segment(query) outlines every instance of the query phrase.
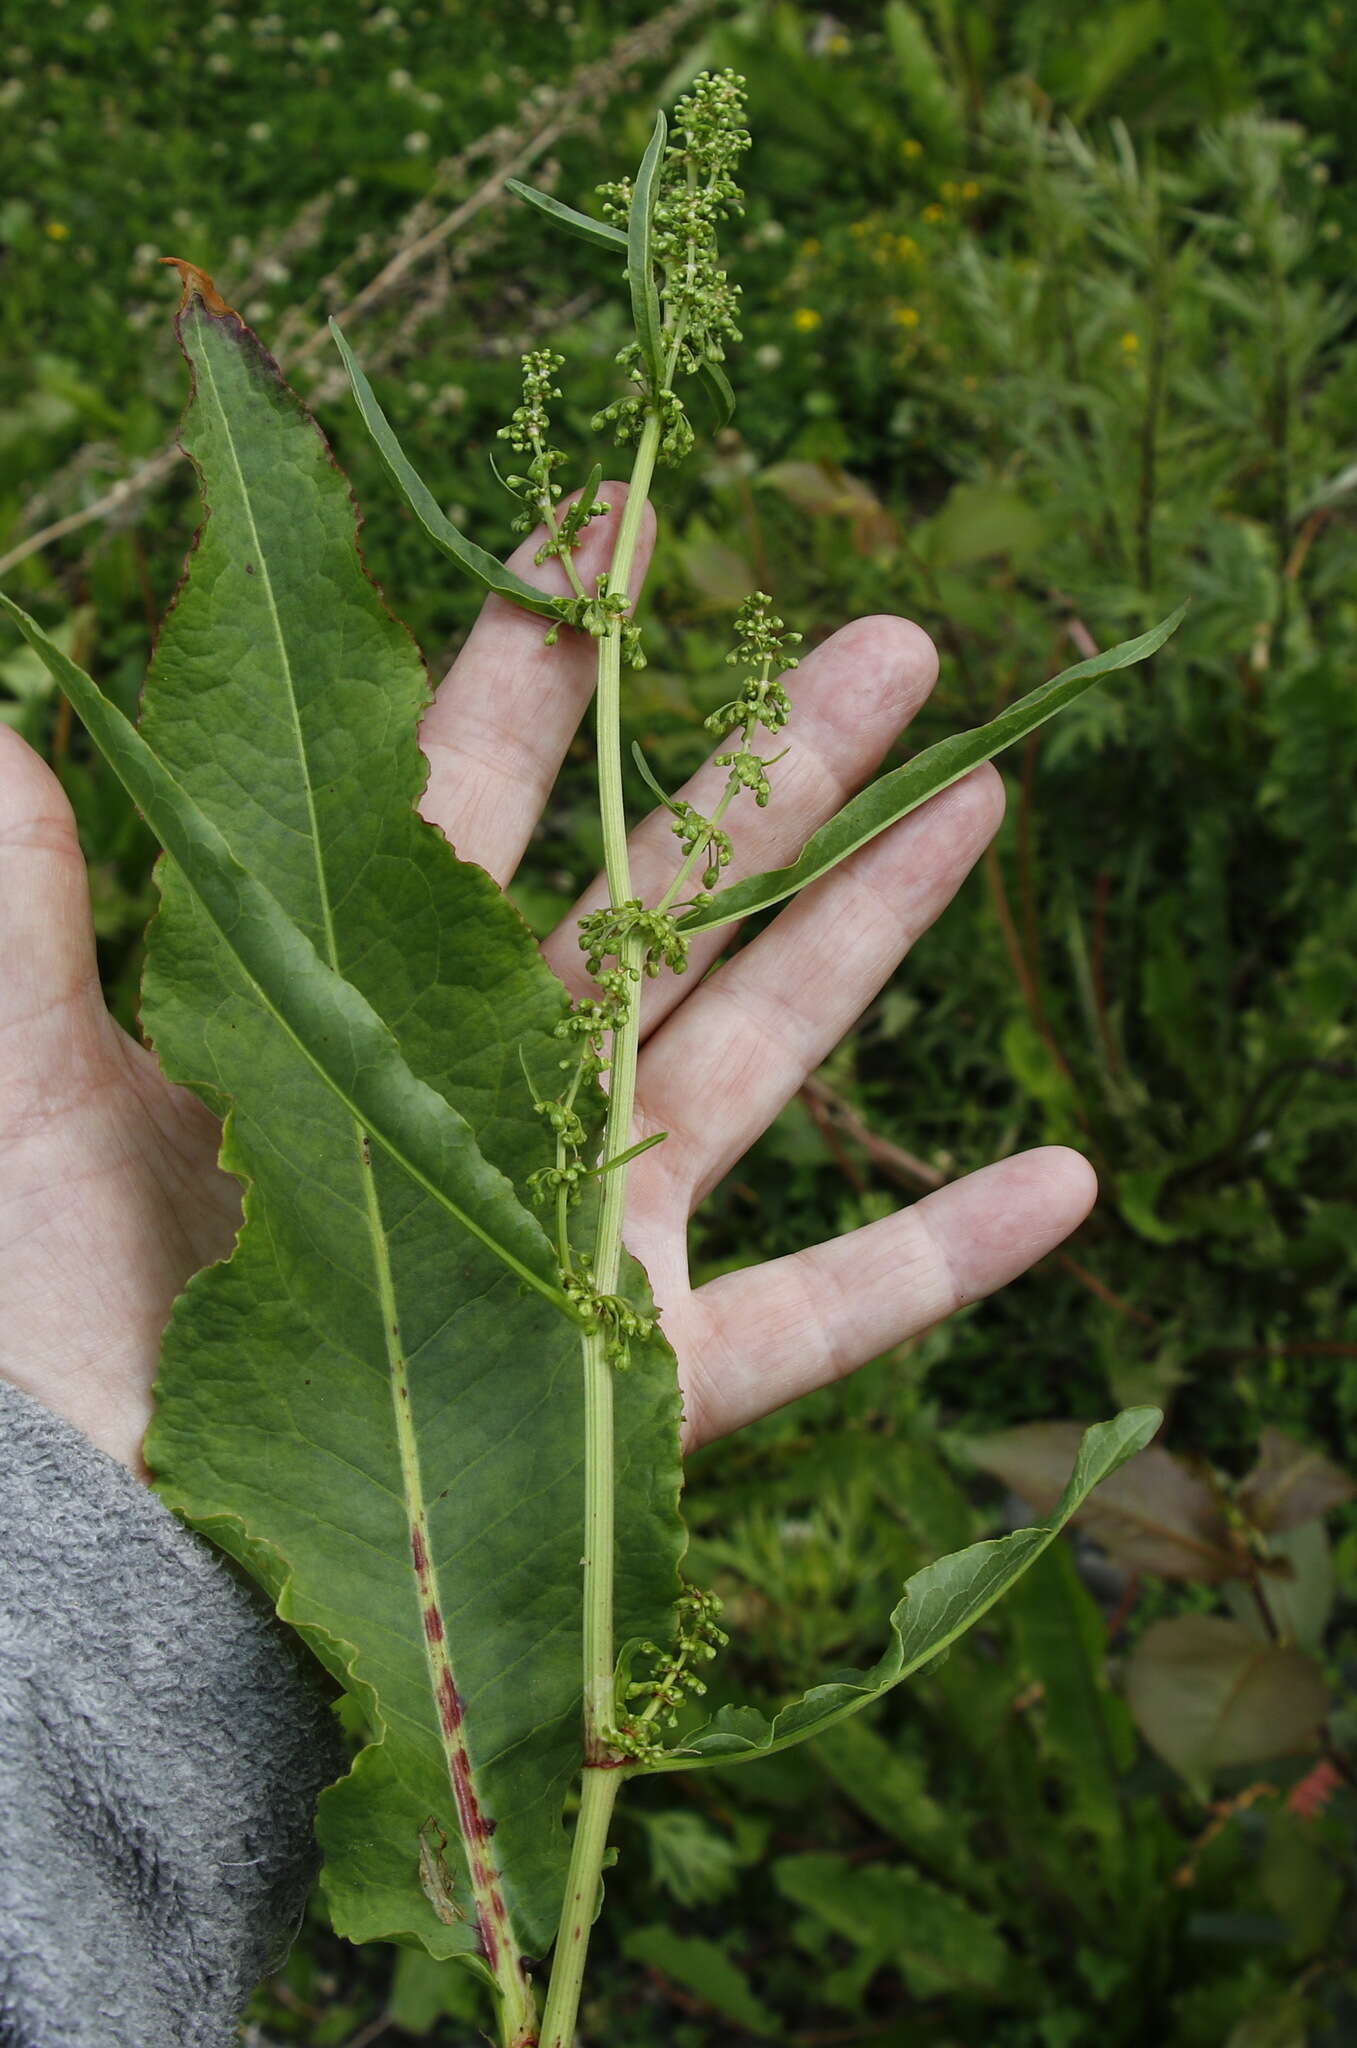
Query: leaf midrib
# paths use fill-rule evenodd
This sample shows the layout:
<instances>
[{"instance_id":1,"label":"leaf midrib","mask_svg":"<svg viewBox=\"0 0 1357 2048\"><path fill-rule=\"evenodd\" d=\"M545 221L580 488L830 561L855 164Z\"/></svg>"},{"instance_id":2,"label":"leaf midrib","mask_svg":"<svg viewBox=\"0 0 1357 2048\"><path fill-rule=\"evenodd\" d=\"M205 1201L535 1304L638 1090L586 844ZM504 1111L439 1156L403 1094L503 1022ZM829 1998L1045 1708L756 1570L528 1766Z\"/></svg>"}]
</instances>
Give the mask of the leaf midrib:
<instances>
[{"instance_id":1,"label":"leaf midrib","mask_svg":"<svg viewBox=\"0 0 1357 2048\"><path fill-rule=\"evenodd\" d=\"M378 1191L364 1127L350 1114L373 1261L408 1527L427 1527L427 1503L412 1415L402 1409L402 1391L413 1399L408 1364L399 1336L399 1305ZM290 654L277 604L269 559L256 521L245 471L207 348L198 353L197 364L204 373L237 482L240 501L252 541L285 688L307 814L325 948L332 971L342 973L310 765ZM423 1649L433 1715L454 1813L458 1812L454 1758L439 1713L433 1650L426 1638ZM429 1576L440 1618L444 1609L435 1566L430 1558ZM473 1846L463 1836L463 1847L474 1882ZM469 1776L475 1777L468 1750L465 1760Z\"/></svg>"}]
</instances>

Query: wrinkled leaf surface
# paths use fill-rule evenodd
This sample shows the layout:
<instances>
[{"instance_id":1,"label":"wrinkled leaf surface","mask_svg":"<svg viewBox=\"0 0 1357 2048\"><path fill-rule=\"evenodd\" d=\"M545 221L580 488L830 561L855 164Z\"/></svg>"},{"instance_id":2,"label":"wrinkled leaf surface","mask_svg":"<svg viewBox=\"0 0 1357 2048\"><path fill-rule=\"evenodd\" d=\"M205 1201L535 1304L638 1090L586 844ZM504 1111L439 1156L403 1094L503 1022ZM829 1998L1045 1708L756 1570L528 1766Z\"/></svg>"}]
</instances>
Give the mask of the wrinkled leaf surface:
<instances>
[{"instance_id":1,"label":"wrinkled leaf surface","mask_svg":"<svg viewBox=\"0 0 1357 2048\"><path fill-rule=\"evenodd\" d=\"M373 1738L320 1810L335 1923L351 1937L419 1936L435 1954L486 1952L496 1937L476 1908L488 1885L507 1913L504 1939L540 1955L553 1931L564 1880L563 1791L578 1766L582 1404L576 1331L385 1152L271 1014L175 862L162 866L163 906L151 933L143 1017L164 1065L228 1115L223 1160L245 1183L245 1225L232 1260L194 1278L168 1330L149 1456L164 1496L252 1570L367 1715ZM488 1168L515 1189L549 1154L519 1063L549 1072L565 997L508 901L415 813L426 772L414 735L428 692L418 653L361 568L352 500L320 437L237 316L190 296L181 324L196 384L183 438L202 476L207 516L185 585L163 630L146 690L142 731L160 761L320 956L392 1033L413 1076L473 1127ZM678 1457L673 1359L653 1344L619 1385L619 1595L627 1626L662 1634L676 1585ZM504 1192L529 1236L536 1222Z\"/></svg>"}]
</instances>

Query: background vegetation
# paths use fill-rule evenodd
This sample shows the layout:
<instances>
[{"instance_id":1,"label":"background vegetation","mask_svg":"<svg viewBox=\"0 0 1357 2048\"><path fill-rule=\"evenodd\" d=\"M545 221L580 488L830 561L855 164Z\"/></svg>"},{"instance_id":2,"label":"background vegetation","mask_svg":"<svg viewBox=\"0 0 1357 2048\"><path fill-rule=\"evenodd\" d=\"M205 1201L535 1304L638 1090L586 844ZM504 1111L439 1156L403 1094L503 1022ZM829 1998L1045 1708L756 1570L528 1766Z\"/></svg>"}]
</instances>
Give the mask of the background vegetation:
<instances>
[{"instance_id":1,"label":"background vegetation","mask_svg":"<svg viewBox=\"0 0 1357 2048\"><path fill-rule=\"evenodd\" d=\"M1357 1530L1340 1476L1295 1447L1350 1461L1356 1408L1353 771L1357 766L1357 387L1351 257L1357 210L1353 43L1340 6L1149 0L925 0L822 11L790 4L418 6L303 0L210 15L183 0L53 1L25 17L0 100L0 522L4 582L130 705L196 515L185 466L163 456L183 394L163 252L212 270L316 407L367 509L369 561L439 670L471 619L470 591L444 578L378 471L316 329L340 309L420 467L487 543L508 542L508 507L487 463L524 347L550 334L566 354L575 432L610 389L623 315L603 257L545 238L498 184L524 172L575 199L640 155L653 108L706 62L747 74L756 142L737 266L748 308L735 423L671 479L633 729L672 778L698 759L734 604L757 582L812 642L862 610L910 612L943 647L943 679L909 744L980 719L1072 657L1194 599L1187 624L1154 666L1104 686L1010 762L1011 810L998 850L821 1076L707 1206L694 1256L708 1274L854 1226L934 1182L1033 1141L1076 1143L1099 1167L1103 1201L1078 1240L1029 1280L843 1385L693 1461L696 1573L724 1592L736 1639L716 1686L772 1699L825 1661L866 1661L902 1575L1038 1500L1063 1439L1024 1427L1161 1399L1168 1450L1122 1506L1063 1547L974 1639L882 1711L753 1773L701 1774L641 1789L621 1824L588 2038L692 2048L751 2039L993 2047L1333 2048L1356 2037ZM345 1950L317 1913L250 2020L254 2042L471 2041L476 2015L463 1979L412 1955ZM152 845L23 654L0 648L1 713L48 751L78 803L111 1000L132 1021ZM581 753L518 892L544 929L599 858Z\"/></svg>"}]
</instances>

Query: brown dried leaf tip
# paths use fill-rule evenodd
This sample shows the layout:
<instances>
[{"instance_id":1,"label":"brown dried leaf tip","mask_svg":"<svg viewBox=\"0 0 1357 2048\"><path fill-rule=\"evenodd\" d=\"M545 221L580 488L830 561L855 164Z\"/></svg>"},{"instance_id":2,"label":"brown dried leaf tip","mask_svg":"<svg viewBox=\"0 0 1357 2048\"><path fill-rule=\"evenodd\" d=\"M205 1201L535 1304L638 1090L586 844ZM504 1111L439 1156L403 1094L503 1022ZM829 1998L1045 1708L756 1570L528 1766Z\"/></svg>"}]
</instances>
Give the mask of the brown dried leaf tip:
<instances>
[{"instance_id":1,"label":"brown dried leaf tip","mask_svg":"<svg viewBox=\"0 0 1357 2048\"><path fill-rule=\"evenodd\" d=\"M215 315L239 317L218 292L210 275L189 261L175 257L166 257L158 259L164 264L175 267L180 273L183 290L179 311L185 311L192 296L200 297L208 313Z\"/></svg>"}]
</instances>

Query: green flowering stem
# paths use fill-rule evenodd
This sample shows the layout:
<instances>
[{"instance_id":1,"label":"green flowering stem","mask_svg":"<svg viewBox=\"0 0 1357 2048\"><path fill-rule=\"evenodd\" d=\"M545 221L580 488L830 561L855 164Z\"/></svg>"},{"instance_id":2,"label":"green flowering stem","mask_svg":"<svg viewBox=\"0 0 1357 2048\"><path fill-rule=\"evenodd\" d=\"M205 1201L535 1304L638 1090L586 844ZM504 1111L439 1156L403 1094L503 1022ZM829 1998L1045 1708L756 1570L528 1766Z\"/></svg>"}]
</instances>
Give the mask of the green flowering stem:
<instances>
[{"instance_id":1,"label":"green flowering stem","mask_svg":"<svg viewBox=\"0 0 1357 2048\"><path fill-rule=\"evenodd\" d=\"M696 868L706 855L722 824L726 814L741 786L738 778L732 775L714 813L688 853L657 907L660 913L669 913L675 902L681 900L682 893Z\"/></svg>"},{"instance_id":2,"label":"green flowering stem","mask_svg":"<svg viewBox=\"0 0 1357 2048\"><path fill-rule=\"evenodd\" d=\"M621 1777L620 1761L607 1739L615 1716L614 1577L615 1570L613 1365L608 1356L608 1327L598 1321L583 1332L581 1346L585 1396L585 1504L583 1613L585 1738L581 1801L541 2035L544 2048L568 2048L573 2040L589 1937L597 1905L608 1831ZM620 966L636 975L636 993L625 1020L612 1034L608 1111L600 1164L602 1192L592 1267L592 1286L600 1296L612 1295L619 1276L633 1114L640 1025L639 983L645 938L633 930L621 941ZM596 708L600 806L610 899L615 905L630 901L631 887L621 754L621 683L623 618L615 614L600 641ZM608 590L629 596L637 544L660 443L661 419L652 412L641 433L608 578Z\"/></svg>"},{"instance_id":3,"label":"green flowering stem","mask_svg":"<svg viewBox=\"0 0 1357 2048\"><path fill-rule=\"evenodd\" d=\"M586 1412L586 1526L584 1596L584 1694L586 1771L609 1757L605 1737L613 1715L614 1459L612 1367L606 1357L604 1332L590 1329L582 1341ZM613 1033L607 1121L602 1156L605 1173L593 1263L593 1286L604 1296L615 1292L620 1266L628 1173L615 1162L630 1148L639 1040L639 988L625 1022ZM626 903L632 895L621 752L622 617L612 617L599 647L597 705L599 793L607 878L612 904ZM609 591L629 596L637 543L659 448L661 424L657 414L649 415L641 434L608 578ZM619 965L638 980L644 940L634 931L623 939Z\"/></svg>"},{"instance_id":4,"label":"green flowering stem","mask_svg":"<svg viewBox=\"0 0 1357 2048\"><path fill-rule=\"evenodd\" d=\"M682 459L694 437L673 381L721 358L723 337L739 339L734 317L738 294L718 266L715 225L741 202L731 172L749 138L743 129L741 80L704 73L676 110L675 143L661 114L635 180L600 188L616 239L625 239L635 338L618 354L634 388L596 416L595 427L613 423L619 441L637 446L610 569L587 601L580 591L562 616L599 640L596 701L598 783L608 902L581 922L581 940L600 998L578 1005L566 1029L583 1033L590 1072L607 1072L608 1111L595 1173L601 1187L592 1253L562 1257L564 1291L581 1320L585 1411L583 1638L584 1750L581 1801L541 2037L546 2048L570 2048L574 2034L590 1928L596 1914L610 1819L620 1781L650 1749L673 1691L694 1683L688 1668L698 1649L681 1644L657 1689L654 1713L629 1715L641 1732L627 1740L620 1732L614 1620L615 1546L614 1372L626 1366L628 1344L654 1327L619 1295L629 1164L647 1145L632 1143L643 976L682 967L686 950L666 902L650 909L632 892L622 765L621 679L624 662L644 660L630 614L636 549L656 463ZM553 453L545 444L545 401L553 392L554 359L542 353L525 360L525 398L506 436L532 455L531 482L540 487L550 535ZM563 1123L571 1105L542 1106L558 1134L556 1187L563 1254L567 1175L582 1166L578 1139ZM702 853L729 845L718 823L684 814L680 889ZM723 808L741 784L733 772Z\"/></svg>"},{"instance_id":5,"label":"green flowering stem","mask_svg":"<svg viewBox=\"0 0 1357 2048\"><path fill-rule=\"evenodd\" d=\"M622 775L620 683L621 679L622 619L612 618L600 645L597 699L599 793L606 868L612 903L621 904L632 896ZM661 435L661 420L654 411L648 415L638 445L608 579L609 591L628 596L640 527L651 488Z\"/></svg>"},{"instance_id":6,"label":"green flowering stem","mask_svg":"<svg viewBox=\"0 0 1357 2048\"><path fill-rule=\"evenodd\" d=\"M598 1906L599 1888L613 1810L624 1772L621 1768L585 1768L570 1870L541 2032L542 2048L572 2048L591 1928Z\"/></svg>"},{"instance_id":7,"label":"green flowering stem","mask_svg":"<svg viewBox=\"0 0 1357 2048\"><path fill-rule=\"evenodd\" d=\"M588 602L588 594L579 575L571 548L560 545L560 521L555 507L548 498L544 498L540 505L543 521L547 527L553 545L552 551L561 562L576 598L582 602Z\"/></svg>"}]
</instances>

